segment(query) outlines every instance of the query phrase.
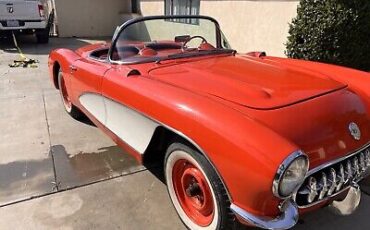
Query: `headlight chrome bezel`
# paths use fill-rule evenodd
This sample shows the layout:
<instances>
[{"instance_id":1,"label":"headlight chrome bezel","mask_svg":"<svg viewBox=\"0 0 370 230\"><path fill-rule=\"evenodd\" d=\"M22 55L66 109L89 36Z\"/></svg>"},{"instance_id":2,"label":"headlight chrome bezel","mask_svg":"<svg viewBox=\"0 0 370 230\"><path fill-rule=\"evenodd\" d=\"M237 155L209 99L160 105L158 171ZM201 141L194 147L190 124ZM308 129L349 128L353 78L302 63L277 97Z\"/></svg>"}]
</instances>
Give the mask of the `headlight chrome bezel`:
<instances>
[{"instance_id":1,"label":"headlight chrome bezel","mask_svg":"<svg viewBox=\"0 0 370 230\"><path fill-rule=\"evenodd\" d=\"M303 151L299 150L297 150L288 156L281 164L278 169L274 179L272 189L274 196L281 199L286 199L292 196L296 190L300 189L299 188L302 184L307 175L309 168L309 161L308 157ZM298 159L303 157L306 161L306 171L302 180L302 183L297 185L293 191L292 192L292 193L286 196L280 194L280 186L283 178L286 172L292 164L294 162Z\"/></svg>"}]
</instances>

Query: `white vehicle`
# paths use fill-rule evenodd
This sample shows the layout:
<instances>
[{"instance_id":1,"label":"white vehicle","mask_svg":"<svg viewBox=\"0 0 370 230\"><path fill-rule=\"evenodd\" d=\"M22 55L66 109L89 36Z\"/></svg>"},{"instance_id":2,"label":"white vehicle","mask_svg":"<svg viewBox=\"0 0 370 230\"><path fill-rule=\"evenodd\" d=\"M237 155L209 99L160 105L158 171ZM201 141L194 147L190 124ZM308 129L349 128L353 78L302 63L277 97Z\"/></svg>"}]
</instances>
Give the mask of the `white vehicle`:
<instances>
[{"instance_id":1,"label":"white vehicle","mask_svg":"<svg viewBox=\"0 0 370 230\"><path fill-rule=\"evenodd\" d=\"M53 14L49 14L47 0L0 0L0 33L4 33L9 34L13 31L13 32L32 33L36 34L37 39L38 43L48 43L49 39L50 24L52 23Z\"/></svg>"}]
</instances>

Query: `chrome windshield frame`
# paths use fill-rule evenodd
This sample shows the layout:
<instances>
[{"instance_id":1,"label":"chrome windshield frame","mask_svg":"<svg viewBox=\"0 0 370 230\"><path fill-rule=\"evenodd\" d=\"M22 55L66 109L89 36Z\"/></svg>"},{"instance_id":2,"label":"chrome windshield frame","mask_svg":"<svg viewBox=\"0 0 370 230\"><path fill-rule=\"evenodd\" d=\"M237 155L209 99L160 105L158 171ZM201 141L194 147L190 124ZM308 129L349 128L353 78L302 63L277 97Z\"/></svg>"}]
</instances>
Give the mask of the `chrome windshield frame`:
<instances>
[{"instance_id":1,"label":"chrome windshield frame","mask_svg":"<svg viewBox=\"0 0 370 230\"><path fill-rule=\"evenodd\" d=\"M108 59L109 63L114 64L131 64L120 60L121 61L113 60L112 59L113 47L115 46L117 41L120 36L121 33L128 27L133 24L144 21L154 20L179 19L201 19L208 20L212 21L215 25L216 39L217 48L222 48L222 44L221 39L222 37L220 27L218 21L213 18L208 16L198 15L162 15L160 16L151 16L139 17L131 19L127 21L117 28L113 36L112 40L111 45L108 52Z\"/></svg>"}]
</instances>

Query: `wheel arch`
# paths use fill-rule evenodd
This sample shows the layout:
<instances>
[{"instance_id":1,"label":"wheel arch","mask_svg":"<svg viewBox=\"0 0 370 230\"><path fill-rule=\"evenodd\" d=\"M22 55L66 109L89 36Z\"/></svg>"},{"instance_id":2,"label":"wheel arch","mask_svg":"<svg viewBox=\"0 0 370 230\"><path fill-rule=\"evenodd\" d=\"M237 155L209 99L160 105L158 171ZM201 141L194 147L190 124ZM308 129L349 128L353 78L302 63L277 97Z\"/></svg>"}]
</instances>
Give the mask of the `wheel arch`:
<instances>
[{"instance_id":1,"label":"wheel arch","mask_svg":"<svg viewBox=\"0 0 370 230\"><path fill-rule=\"evenodd\" d=\"M81 58L81 56L69 49L62 48L60 49L56 49L51 52L49 56L49 72L51 79L50 79L54 85L56 89L59 89L58 80L58 73L61 69L63 73L67 73L69 71L69 67L72 63Z\"/></svg>"},{"instance_id":2,"label":"wheel arch","mask_svg":"<svg viewBox=\"0 0 370 230\"><path fill-rule=\"evenodd\" d=\"M58 73L59 73L61 67L58 61L55 61L53 65L52 74L53 72L53 82L56 89L59 89L58 77Z\"/></svg>"},{"instance_id":3,"label":"wheel arch","mask_svg":"<svg viewBox=\"0 0 370 230\"><path fill-rule=\"evenodd\" d=\"M147 148L144 153L142 157L142 161L144 166L150 166L158 163L163 166L164 162L167 148L173 143L177 142L184 144L200 153L201 155L205 157L212 167L222 183L224 187L230 202L233 200L228 189L221 175L215 165L210 159L205 151L194 141L190 138L184 134L176 130L169 127L163 125L159 125L156 129Z\"/></svg>"}]
</instances>

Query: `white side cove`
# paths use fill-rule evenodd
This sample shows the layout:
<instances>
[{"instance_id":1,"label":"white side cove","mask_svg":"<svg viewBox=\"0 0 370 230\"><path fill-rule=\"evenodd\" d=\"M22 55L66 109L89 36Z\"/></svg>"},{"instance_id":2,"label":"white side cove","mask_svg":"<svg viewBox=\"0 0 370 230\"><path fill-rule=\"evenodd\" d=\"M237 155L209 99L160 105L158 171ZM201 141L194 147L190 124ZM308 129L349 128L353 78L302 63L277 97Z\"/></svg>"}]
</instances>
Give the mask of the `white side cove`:
<instances>
[{"instance_id":1,"label":"white side cove","mask_svg":"<svg viewBox=\"0 0 370 230\"><path fill-rule=\"evenodd\" d=\"M79 97L80 102L96 119L101 123L105 125L106 121L106 114L105 110L104 99L101 95L89 93L90 94L84 94Z\"/></svg>"},{"instance_id":2,"label":"white side cove","mask_svg":"<svg viewBox=\"0 0 370 230\"><path fill-rule=\"evenodd\" d=\"M97 120L121 139L141 154L146 150L154 133L155 129L159 126L159 124L137 112L117 102L111 100L101 95L92 93L88 93L80 96L80 102Z\"/></svg>"}]
</instances>

